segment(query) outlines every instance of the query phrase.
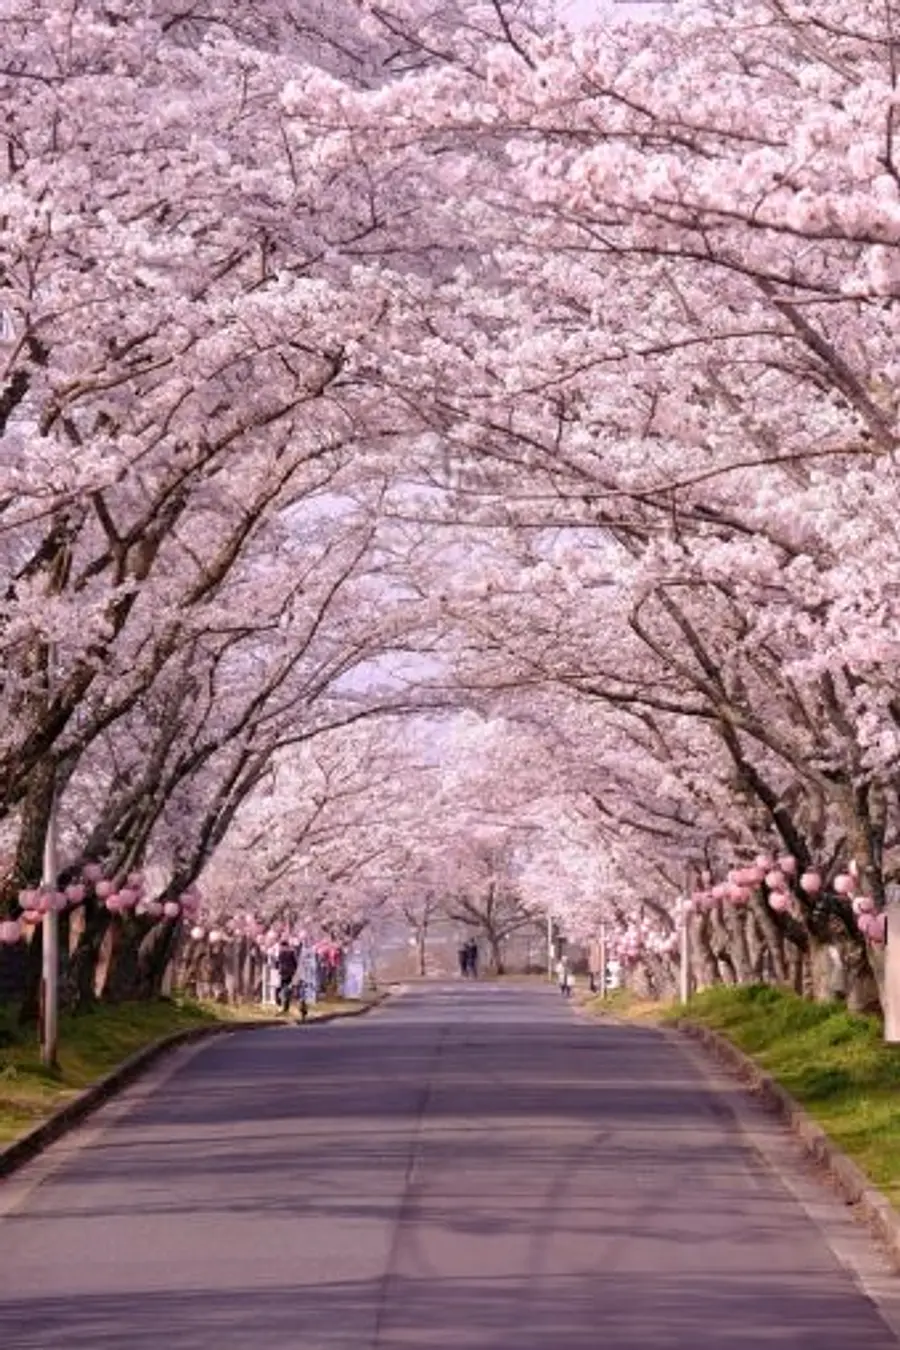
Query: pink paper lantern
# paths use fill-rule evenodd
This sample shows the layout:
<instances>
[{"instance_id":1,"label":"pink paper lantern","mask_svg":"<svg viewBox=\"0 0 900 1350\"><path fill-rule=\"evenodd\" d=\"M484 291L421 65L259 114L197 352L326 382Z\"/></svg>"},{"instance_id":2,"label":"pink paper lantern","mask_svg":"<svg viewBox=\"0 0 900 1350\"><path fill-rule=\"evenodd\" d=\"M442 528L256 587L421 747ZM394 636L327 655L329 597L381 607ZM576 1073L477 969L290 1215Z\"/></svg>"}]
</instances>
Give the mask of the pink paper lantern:
<instances>
[{"instance_id":1,"label":"pink paper lantern","mask_svg":"<svg viewBox=\"0 0 900 1350\"><path fill-rule=\"evenodd\" d=\"M785 891L774 891L769 894L768 903L771 909L777 912L783 912L789 909L791 902L791 898Z\"/></svg>"},{"instance_id":2,"label":"pink paper lantern","mask_svg":"<svg viewBox=\"0 0 900 1350\"><path fill-rule=\"evenodd\" d=\"M763 871L764 873L769 870L774 866L774 860L771 855L765 854L761 854L756 857L754 865Z\"/></svg>"},{"instance_id":3,"label":"pink paper lantern","mask_svg":"<svg viewBox=\"0 0 900 1350\"><path fill-rule=\"evenodd\" d=\"M42 914L37 910L29 908L23 911L20 917L20 921L30 925L34 925L42 919Z\"/></svg>"},{"instance_id":4,"label":"pink paper lantern","mask_svg":"<svg viewBox=\"0 0 900 1350\"><path fill-rule=\"evenodd\" d=\"M10 920L0 921L0 944L12 945L20 941L23 935L21 921L9 919Z\"/></svg>"},{"instance_id":5,"label":"pink paper lantern","mask_svg":"<svg viewBox=\"0 0 900 1350\"><path fill-rule=\"evenodd\" d=\"M777 866L787 877L791 877L795 875L797 870L797 861L792 855L784 855L778 859Z\"/></svg>"},{"instance_id":6,"label":"pink paper lantern","mask_svg":"<svg viewBox=\"0 0 900 1350\"><path fill-rule=\"evenodd\" d=\"M68 901L74 905L80 904L84 901L86 894L86 886L76 883L66 887L65 894Z\"/></svg>"},{"instance_id":7,"label":"pink paper lantern","mask_svg":"<svg viewBox=\"0 0 900 1350\"><path fill-rule=\"evenodd\" d=\"M102 900L107 899L116 893L116 887L113 881L107 880L100 880L95 885L95 893L98 898Z\"/></svg>"},{"instance_id":8,"label":"pink paper lantern","mask_svg":"<svg viewBox=\"0 0 900 1350\"><path fill-rule=\"evenodd\" d=\"M786 878L780 869L773 869L766 874L764 879L767 887L771 890L782 890L786 888L787 884Z\"/></svg>"},{"instance_id":9,"label":"pink paper lantern","mask_svg":"<svg viewBox=\"0 0 900 1350\"><path fill-rule=\"evenodd\" d=\"M865 895L855 896L852 902L853 911L858 915L874 913L875 909L875 903L872 897Z\"/></svg>"},{"instance_id":10,"label":"pink paper lantern","mask_svg":"<svg viewBox=\"0 0 900 1350\"><path fill-rule=\"evenodd\" d=\"M18 894L18 899L20 906L24 909L30 909L34 907L38 900L40 892L34 889L23 889Z\"/></svg>"},{"instance_id":11,"label":"pink paper lantern","mask_svg":"<svg viewBox=\"0 0 900 1350\"><path fill-rule=\"evenodd\" d=\"M121 898L119 894L115 892L104 899L105 908L111 913L119 913L122 909Z\"/></svg>"},{"instance_id":12,"label":"pink paper lantern","mask_svg":"<svg viewBox=\"0 0 900 1350\"><path fill-rule=\"evenodd\" d=\"M156 919L160 918L163 913L163 907L162 903L156 900L145 901L145 912L147 916Z\"/></svg>"},{"instance_id":13,"label":"pink paper lantern","mask_svg":"<svg viewBox=\"0 0 900 1350\"><path fill-rule=\"evenodd\" d=\"M845 872L836 876L833 882L833 888L835 892L840 895L851 895L854 891L856 887L856 882L854 878Z\"/></svg>"},{"instance_id":14,"label":"pink paper lantern","mask_svg":"<svg viewBox=\"0 0 900 1350\"><path fill-rule=\"evenodd\" d=\"M139 896L137 891L129 887L126 887L118 892L121 909L125 910L133 908L136 906Z\"/></svg>"},{"instance_id":15,"label":"pink paper lantern","mask_svg":"<svg viewBox=\"0 0 900 1350\"><path fill-rule=\"evenodd\" d=\"M163 908L163 913L166 918L170 920L176 920L180 915L181 911L181 907L177 901L169 900L164 903Z\"/></svg>"},{"instance_id":16,"label":"pink paper lantern","mask_svg":"<svg viewBox=\"0 0 900 1350\"><path fill-rule=\"evenodd\" d=\"M877 945L885 944L887 935L887 915L883 912L880 913L870 916L868 927L868 936L870 941Z\"/></svg>"},{"instance_id":17,"label":"pink paper lantern","mask_svg":"<svg viewBox=\"0 0 900 1350\"><path fill-rule=\"evenodd\" d=\"M190 932L191 939L198 942L203 940L205 936L205 930L199 926L194 926Z\"/></svg>"},{"instance_id":18,"label":"pink paper lantern","mask_svg":"<svg viewBox=\"0 0 900 1350\"><path fill-rule=\"evenodd\" d=\"M812 871L803 874L800 878L799 886L806 893L810 895L814 895L820 892L822 888L822 879L819 873Z\"/></svg>"}]
</instances>

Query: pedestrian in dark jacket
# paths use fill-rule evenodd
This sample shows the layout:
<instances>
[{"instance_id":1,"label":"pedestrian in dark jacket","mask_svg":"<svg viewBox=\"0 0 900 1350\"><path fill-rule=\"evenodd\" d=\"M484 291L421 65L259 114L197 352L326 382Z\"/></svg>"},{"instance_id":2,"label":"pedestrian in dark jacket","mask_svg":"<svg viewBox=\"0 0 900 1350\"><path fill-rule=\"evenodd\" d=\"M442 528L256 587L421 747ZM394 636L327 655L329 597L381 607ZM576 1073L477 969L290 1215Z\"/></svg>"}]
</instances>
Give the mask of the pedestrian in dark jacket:
<instances>
[{"instance_id":1,"label":"pedestrian in dark jacket","mask_svg":"<svg viewBox=\"0 0 900 1350\"><path fill-rule=\"evenodd\" d=\"M286 942L281 942L276 959L276 965L278 976L278 987L276 993L277 1004L280 1010L285 1013L289 1013L293 990L293 986L299 963L295 949Z\"/></svg>"}]
</instances>

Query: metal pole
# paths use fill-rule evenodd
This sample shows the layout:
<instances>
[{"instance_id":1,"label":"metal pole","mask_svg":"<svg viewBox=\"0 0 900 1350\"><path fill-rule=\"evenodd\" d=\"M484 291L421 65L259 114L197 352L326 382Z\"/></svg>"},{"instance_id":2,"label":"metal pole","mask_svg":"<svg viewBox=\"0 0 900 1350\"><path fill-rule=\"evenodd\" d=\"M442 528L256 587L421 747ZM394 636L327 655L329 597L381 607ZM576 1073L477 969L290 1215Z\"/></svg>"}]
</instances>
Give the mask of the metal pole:
<instances>
[{"instance_id":1,"label":"metal pole","mask_svg":"<svg viewBox=\"0 0 900 1350\"><path fill-rule=\"evenodd\" d=\"M554 954L553 949L553 920L552 915L548 913L547 918L547 972L548 980L553 981L553 958Z\"/></svg>"},{"instance_id":2,"label":"metal pole","mask_svg":"<svg viewBox=\"0 0 900 1350\"><path fill-rule=\"evenodd\" d=\"M41 1058L43 1064L53 1067L57 1065L58 1041L59 972L59 915L55 908L44 913L42 940L42 995ZM57 821L57 797L54 789L44 846L42 878L42 886L51 893L56 890L58 872Z\"/></svg>"},{"instance_id":3,"label":"metal pole","mask_svg":"<svg viewBox=\"0 0 900 1350\"><path fill-rule=\"evenodd\" d=\"M607 931L605 921L601 921L599 933L600 977L600 985L599 992L602 998L606 998L608 992L607 969Z\"/></svg>"},{"instance_id":4,"label":"metal pole","mask_svg":"<svg viewBox=\"0 0 900 1350\"><path fill-rule=\"evenodd\" d=\"M885 908L886 938L884 960L884 1038L887 1043L895 1044L900 1042L900 905L889 895L889 902Z\"/></svg>"},{"instance_id":5,"label":"metal pole","mask_svg":"<svg viewBox=\"0 0 900 1350\"><path fill-rule=\"evenodd\" d=\"M679 982L679 1001L686 1004L690 997L690 932L689 923L690 917L686 904L682 912L680 922L680 959Z\"/></svg>"}]
</instances>

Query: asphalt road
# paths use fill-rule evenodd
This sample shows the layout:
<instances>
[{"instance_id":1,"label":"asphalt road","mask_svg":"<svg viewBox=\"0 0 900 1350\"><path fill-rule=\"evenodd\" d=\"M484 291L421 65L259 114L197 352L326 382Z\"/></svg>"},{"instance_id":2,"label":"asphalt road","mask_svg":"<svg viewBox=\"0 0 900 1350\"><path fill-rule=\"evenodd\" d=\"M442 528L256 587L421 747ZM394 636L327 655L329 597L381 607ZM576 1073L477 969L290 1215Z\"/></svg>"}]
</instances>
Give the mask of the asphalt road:
<instances>
[{"instance_id":1,"label":"asphalt road","mask_svg":"<svg viewBox=\"0 0 900 1350\"><path fill-rule=\"evenodd\" d=\"M544 988L421 987L358 1022L240 1033L193 1048L9 1185L0 1226L0 1348L7 1350L536 1350L887 1350L897 1343L876 1308L836 1258L816 1221L754 1148L693 1057L652 1030L587 1025Z\"/></svg>"}]
</instances>

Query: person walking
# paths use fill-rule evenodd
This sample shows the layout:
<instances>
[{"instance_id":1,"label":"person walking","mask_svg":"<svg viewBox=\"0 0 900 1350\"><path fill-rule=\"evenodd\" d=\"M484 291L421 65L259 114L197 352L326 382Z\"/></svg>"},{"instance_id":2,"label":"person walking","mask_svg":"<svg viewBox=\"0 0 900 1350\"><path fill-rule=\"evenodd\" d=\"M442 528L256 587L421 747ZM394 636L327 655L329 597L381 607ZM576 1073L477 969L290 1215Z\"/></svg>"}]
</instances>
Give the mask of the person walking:
<instances>
[{"instance_id":1,"label":"person walking","mask_svg":"<svg viewBox=\"0 0 900 1350\"><path fill-rule=\"evenodd\" d=\"M293 987L299 964L296 951L288 942L282 942L279 947L276 960L278 983L276 994L276 999L280 1012L289 1013L293 992Z\"/></svg>"},{"instance_id":2,"label":"person walking","mask_svg":"<svg viewBox=\"0 0 900 1350\"><path fill-rule=\"evenodd\" d=\"M560 956L556 968L557 979L560 992L564 998L570 998L572 991L572 974L569 965L568 959L564 956Z\"/></svg>"},{"instance_id":3,"label":"person walking","mask_svg":"<svg viewBox=\"0 0 900 1350\"><path fill-rule=\"evenodd\" d=\"M460 976L464 978L468 976L469 970L469 943L465 942L458 948L458 960Z\"/></svg>"},{"instance_id":4,"label":"person walking","mask_svg":"<svg viewBox=\"0 0 900 1350\"><path fill-rule=\"evenodd\" d=\"M467 944L468 954L468 972L471 978L477 978L478 973L479 953L478 945L475 939L471 938Z\"/></svg>"}]
</instances>

